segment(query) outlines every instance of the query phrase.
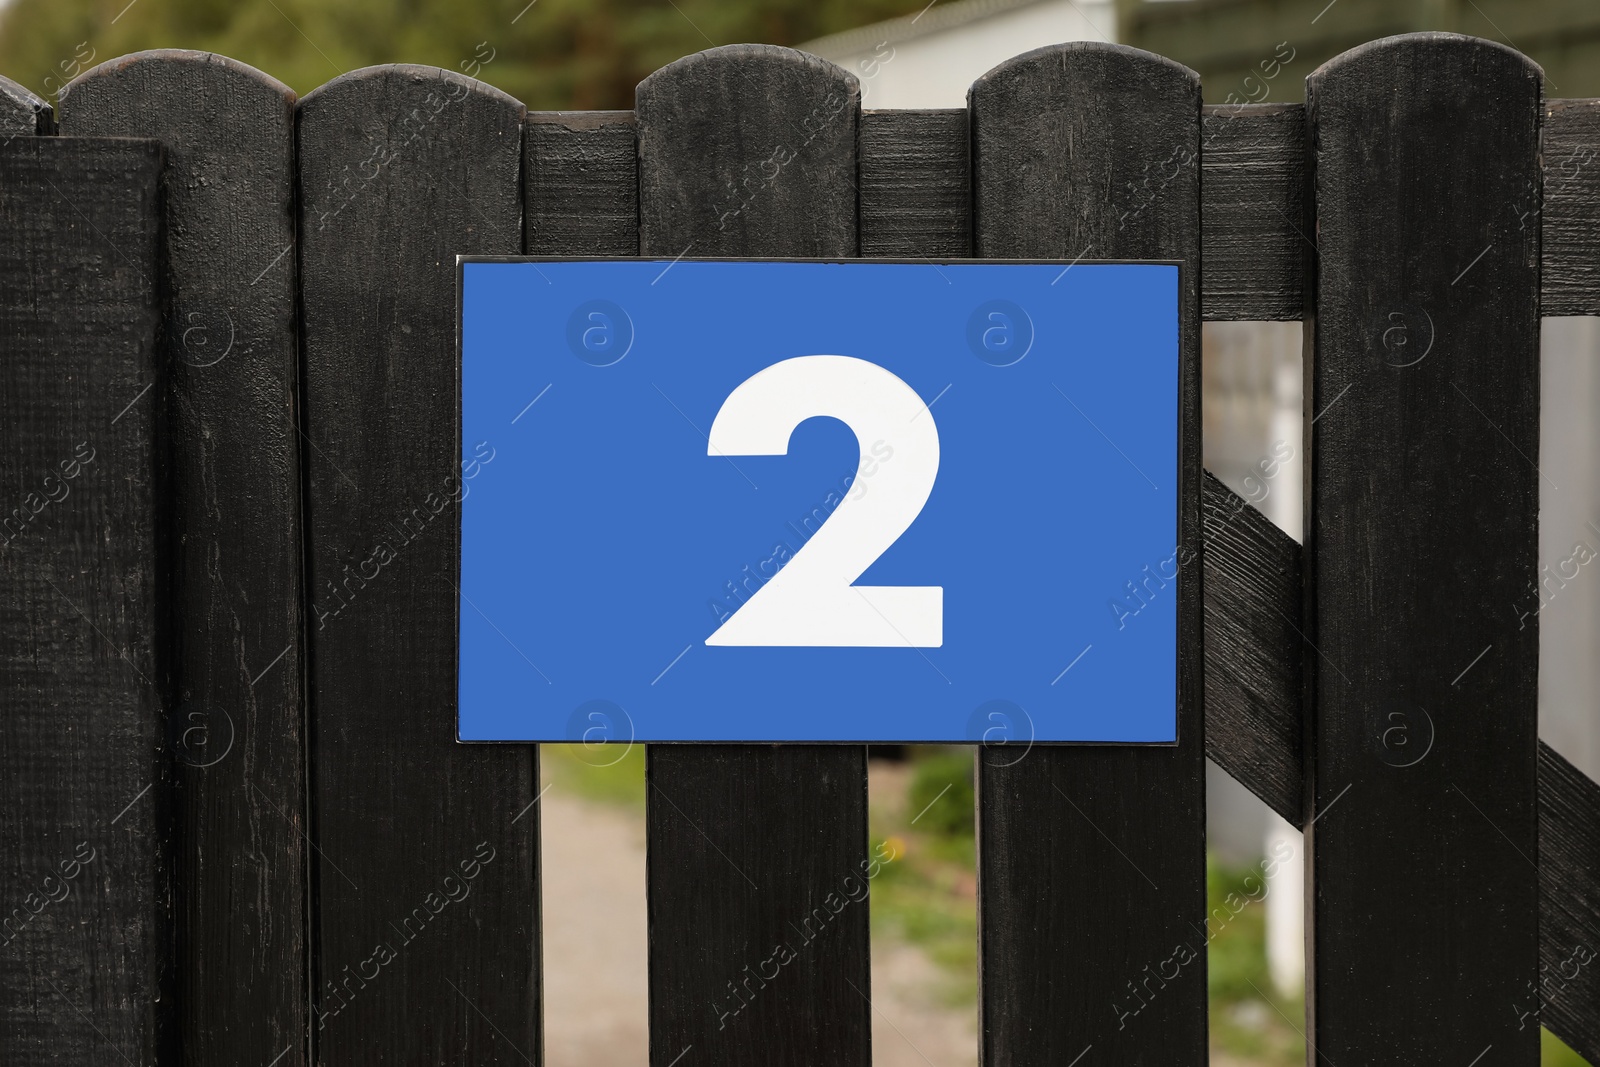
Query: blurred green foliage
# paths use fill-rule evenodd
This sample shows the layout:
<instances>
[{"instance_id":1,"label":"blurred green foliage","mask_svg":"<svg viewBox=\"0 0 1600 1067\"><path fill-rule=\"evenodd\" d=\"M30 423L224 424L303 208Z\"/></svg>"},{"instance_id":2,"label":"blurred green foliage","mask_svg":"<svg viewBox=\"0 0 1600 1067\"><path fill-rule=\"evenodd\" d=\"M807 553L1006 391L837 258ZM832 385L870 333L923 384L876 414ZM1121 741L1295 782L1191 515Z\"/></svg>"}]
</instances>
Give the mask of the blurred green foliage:
<instances>
[{"instance_id":1,"label":"blurred green foliage","mask_svg":"<svg viewBox=\"0 0 1600 1067\"><path fill-rule=\"evenodd\" d=\"M540 766L547 783L587 800L620 805L642 813L646 798L645 751L643 745L592 745L563 744L539 746Z\"/></svg>"},{"instance_id":2,"label":"blurred green foliage","mask_svg":"<svg viewBox=\"0 0 1600 1067\"><path fill-rule=\"evenodd\" d=\"M974 751L966 746L925 750L915 762L909 793L909 805L916 828L923 832L972 836L974 832Z\"/></svg>"},{"instance_id":3,"label":"blurred green foliage","mask_svg":"<svg viewBox=\"0 0 1600 1067\"><path fill-rule=\"evenodd\" d=\"M1576 1053L1547 1030L1541 1030L1541 1067L1589 1067L1589 1062Z\"/></svg>"},{"instance_id":4,"label":"blurred green foliage","mask_svg":"<svg viewBox=\"0 0 1600 1067\"><path fill-rule=\"evenodd\" d=\"M347 71L374 64L406 61L469 72L539 110L632 108L635 85L646 75L677 58L716 45L751 42L790 45L887 18L915 14L917 5L903 0L539 0L335 0L23 0L14 0L0 11L0 73L51 99L70 78L97 63L149 48L186 48L220 53L259 68L302 94Z\"/></svg>"},{"instance_id":5,"label":"blurred green foliage","mask_svg":"<svg viewBox=\"0 0 1600 1067\"><path fill-rule=\"evenodd\" d=\"M1303 998L1284 996L1274 989L1268 969L1266 950L1266 906L1260 867L1229 867L1207 858L1207 920L1207 972L1212 1049L1259 1067L1294 1067L1305 1063ZM1266 892L1278 891L1267 881Z\"/></svg>"}]
</instances>

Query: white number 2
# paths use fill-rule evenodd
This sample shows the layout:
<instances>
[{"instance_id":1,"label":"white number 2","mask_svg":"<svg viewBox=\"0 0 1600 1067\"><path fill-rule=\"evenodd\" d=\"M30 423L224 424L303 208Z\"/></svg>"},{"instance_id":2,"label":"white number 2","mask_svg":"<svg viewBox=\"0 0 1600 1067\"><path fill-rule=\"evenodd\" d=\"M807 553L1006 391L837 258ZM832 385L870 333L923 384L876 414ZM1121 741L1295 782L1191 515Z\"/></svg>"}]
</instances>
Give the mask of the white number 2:
<instances>
[{"instance_id":1,"label":"white number 2","mask_svg":"<svg viewBox=\"0 0 1600 1067\"><path fill-rule=\"evenodd\" d=\"M866 493L846 496L826 522L790 561L704 642L709 646L942 646L942 586L856 586L852 584L914 521L932 492L940 461L939 437L931 415L919 395L901 379L875 363L839 355L809 355L780 361L745 380L723 402L709 433L708 455L786 455L793 429L816 415L835 417L853 429L864 459L871 442L886 441L894 448L894 464L880 470Z\"/></svg>"}]
</instances>

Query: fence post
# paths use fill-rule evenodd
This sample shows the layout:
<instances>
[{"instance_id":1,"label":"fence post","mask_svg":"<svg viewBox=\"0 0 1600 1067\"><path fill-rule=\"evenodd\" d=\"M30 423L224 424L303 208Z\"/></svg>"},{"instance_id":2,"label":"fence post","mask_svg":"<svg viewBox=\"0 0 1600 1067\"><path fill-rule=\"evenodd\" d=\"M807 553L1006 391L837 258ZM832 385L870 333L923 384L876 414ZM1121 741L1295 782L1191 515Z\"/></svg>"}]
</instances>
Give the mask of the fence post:
<instances>
[{"instance_id":1,"label":"fence post","mask_svg":"<svg viewBox=\"0 0 1600 1067\"><path fill-rule=\"evenodd\" d=\"M281 1067L307 1063L305 765L301 635L300 468L294 397L298 363L293 200L293 92L260 72L222 57L176 50L143 53L98 66L69 85L60 102L63 134L154 137L165 145L167 235L163 423L170 501L163 511L171 542L173 700L168 735L179 846L175 891L180 966L177 983L178 1036L187 1063L244 1062L282 1053Z\"/></svg>"},{"instance_id":2,"label":"fence post","mask_svg":"<svg viewBox=\"0 0 1600 1067\"><path fill-rule=\"evenodd\" d=\"M351 72L312 92L300 103L298 143L304 360L304 429L308 446L307 537L313 821L317 854L313 1018L318 1064L540 1062L537 757L532 745L460 746L455 743L459 504L476 479L495 478L494 441L464 443L474 462L462 464L457 392L456 255L515 255L521 252L521 103L479 82L435 68L396 65Z\"/></svg>"},{"instance_id":3,"label":"fence post","mask_svg":"<svg viewBox=\"0 0 1600 1067\"><path fill-rule=\"evenodd\" d=\"M864 1067L870 1059L868 908L851 903L808 945L795 931L850 876L859 877L867 855L865 746L660 745L647 749L651 1050L653 1067L668 1067L686 1052L706 1063L792 1062ZM728 46L690 56L650 75L637 89L642 255L853 257L857 249L856 161L859 91L855 77L812 56L769 46ZM770 988L738 990L778 945L790 945L796 956Z\"/></svg>"},{"instance_id":4,"label":"fence post","mask_svg":"<svg viewBox=\"0 0 1600 1067\"><path fill-rule=\"evenodd\" d=\"M1008 61L975 82L968 98L974 133L975 238L979 257L1137 258L1181 260L1180 408L1190 432L1180 439L1180 485L1162 487L1179 495L1179 580L1163 594L1179 596L1178 745L1169 747L1051 746L1020 753L1025 738L979 751L979 878L982 1058L986 1064L1072 1063L1093 1049L1093 1063L1203 1063L1206 1058L1205 808L1202 692L1199 417L1200 88L1197 75L1175 63L1128 47L1074 43L1038 50ZM1138 433L1136 415L1102 433ZM1079 651L1064 649L1063 665Z\"/></svg>"},{"instance_id":5,"label":"fence post","mask_svg":"<svg viewBox=\"0 0 1600 1067\"><path fill-rule=\"evenodd\" d=\"M1538 632L1539 252L1541 71L1526 58L1497 44L1448 34L1419 34L1373 42L1334 59L1308 80L1308 138L1319 249L1307 350L1306 585L1311 774L1307 834L1312 892L1308 1011L1310 1039L1325 1063L1459 1063L1535 1064L1539 1057L1535 781Z\"/></svg>"},{"instance_id":6,"label":"fence post","mask_svg":"<svg viewBox=\"0 0 1600 1067\"><path fill-rule=\"evenodd\" d=\"M0 920L0 1062L168 1063L172 993L169 793L171 783L163 755L164 638L155 433L159 371L162 152L154 142L21 136L0 148L0 419L7 445L0 453L0 701L5 723L0 738L0 857L5 895Z\"/></svg>"}]
</instances>

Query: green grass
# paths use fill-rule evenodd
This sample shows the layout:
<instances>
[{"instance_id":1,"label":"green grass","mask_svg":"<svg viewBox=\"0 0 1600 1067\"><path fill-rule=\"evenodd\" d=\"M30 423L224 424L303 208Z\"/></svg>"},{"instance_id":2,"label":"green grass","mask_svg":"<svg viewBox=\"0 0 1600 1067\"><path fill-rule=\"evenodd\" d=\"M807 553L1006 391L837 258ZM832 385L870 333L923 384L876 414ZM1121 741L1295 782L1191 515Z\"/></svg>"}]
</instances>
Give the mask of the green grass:
<instances>
[{"instance_id":1,"label":"green grass","mask_svg":"<svg viewBox=\"0 0 1600 1067\"><path fill-rule=\"evenodd\" d=\"M1547 1030L1541 1030L1541 1067L1590 1067L1589 1061L1580 1056Z\"/></svg>"},{"instance_id":2,"label":"green grass","mask_svg":"<svg viewBox=\"0 0 1600 1067\"><path fill-rule=\"evenodd\" d=\"M590 745L573 744L540 746L541 773L552 786L585 799L642 810L645 802L645 759L643 745Z\"/></svg>"},{"instance_id":3,"label":"green grass","mask_svg":"<svg viewBox=\"0 0 1600 1067\"><path fill-rule=\"evenodd\" d=\"M1282 995L1273 989L1266 958L1265 899L1260 867L1230 868L1208 860L1207 871L1208 914L1214 917L1206 929L1210 937L1207 962L1211 1044L1214 1051L1266 1067L1299 1067L1305 1063L1303 997ZM1275 890L1268 880L1266 894Z\"/></svg>"}]
</instances>

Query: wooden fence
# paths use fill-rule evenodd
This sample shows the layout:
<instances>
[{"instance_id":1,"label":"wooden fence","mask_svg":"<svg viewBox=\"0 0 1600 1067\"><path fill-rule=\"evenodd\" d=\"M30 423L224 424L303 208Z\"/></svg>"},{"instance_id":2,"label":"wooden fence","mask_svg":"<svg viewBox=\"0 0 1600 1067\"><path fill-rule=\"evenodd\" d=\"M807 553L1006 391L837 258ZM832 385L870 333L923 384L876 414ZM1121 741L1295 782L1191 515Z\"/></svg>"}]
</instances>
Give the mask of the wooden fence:
<instances>
[{"instance_id":1,"label":"wooden fence","mask_svg":"<svg viewBox=\"0 0 1600 1067\"><path fill-rule=\"evenodd\" d=\"M0 82L0 420L1 804L0 1046L5 1064L534 1064L542 1058L537 748L454 744L456 512L416 517L429 494L459 495L454 327L456 255L1157 258L1185 263L1184 375L1195 382L1200 319L1306 320L1308 516L1305 552L1207 475L1202 523L1205 639L1180 665L1205 687L1174 748L1004 746L979 753L981 1051L985 1064L1197 1064L1207 1059L1204 754L1309 833L1308 1037L1326 1064L1535 1064L1539 1022L1600 1063L1600 789L1536 739L1537 627L1539 474L1538 316L1600 313L1600 101L1544 101L1540 70L1510 49L1460 36L1416 35L1363 45L1311 75L1307 106L1204 107L1192 71L1135 49L1073 43L1018 56L975 83L966 110L861 112L853 75L790 49L736 45L685 58L644 80L633 112L539 113L461 73L408 65L355 70L301 99L267 76L219 56L171 51L125 56L82 74L51 104ZM871 1054L867 908L845 908L776 980L747 973L868 859L863 747L666 745L648 752L650 1061L654 1064L866 1064ZM380 539L403 543L376 577L355 569Z\"/></svg>"}]
</instances>

